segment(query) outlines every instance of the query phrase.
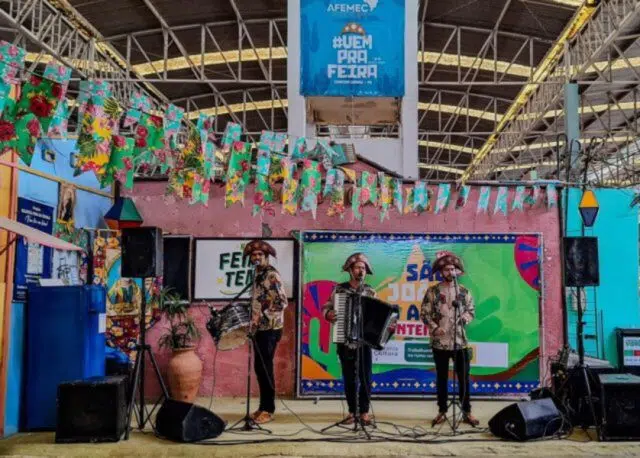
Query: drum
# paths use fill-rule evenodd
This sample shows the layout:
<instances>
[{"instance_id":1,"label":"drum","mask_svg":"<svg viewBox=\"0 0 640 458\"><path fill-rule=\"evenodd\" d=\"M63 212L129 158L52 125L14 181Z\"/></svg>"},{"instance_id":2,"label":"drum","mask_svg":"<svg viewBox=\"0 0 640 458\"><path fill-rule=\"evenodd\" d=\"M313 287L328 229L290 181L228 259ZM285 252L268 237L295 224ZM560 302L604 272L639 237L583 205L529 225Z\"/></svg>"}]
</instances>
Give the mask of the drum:
<instances>
[{"instance_id":1,"label":"drum","mask_svg":"<svg viewBox=\"0 0 640 458\"><path fill-rule=\"evenodd\" d=\"M219 311L211 310L212 317L207 324L207 328L213 338L218 350L224 351L231 350L243 345L246 341L250 326L250 312L248 303L231 303Z\"/></svg>"}]
</instances>

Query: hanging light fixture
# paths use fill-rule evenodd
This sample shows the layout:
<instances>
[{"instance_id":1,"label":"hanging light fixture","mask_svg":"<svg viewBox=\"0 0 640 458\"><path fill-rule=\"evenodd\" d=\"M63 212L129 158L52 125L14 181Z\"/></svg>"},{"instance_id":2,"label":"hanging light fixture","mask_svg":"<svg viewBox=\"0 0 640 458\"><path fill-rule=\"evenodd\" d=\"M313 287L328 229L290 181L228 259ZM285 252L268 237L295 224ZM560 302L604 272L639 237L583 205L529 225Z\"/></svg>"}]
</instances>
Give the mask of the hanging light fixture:
<instances>
[{"instance_id":1,"label":"hanging light fixture","mask_svg":"<svg viewBox=\"0 0 640 458\"><path fill-rule=\"evenodd\" d=\"M130 197L118 197L109 211L105 214L104 219L108 227L113 230L119 230L127 228L132 228L141 227L143 220L134 203Z\"/></svg>"}]
</instances>

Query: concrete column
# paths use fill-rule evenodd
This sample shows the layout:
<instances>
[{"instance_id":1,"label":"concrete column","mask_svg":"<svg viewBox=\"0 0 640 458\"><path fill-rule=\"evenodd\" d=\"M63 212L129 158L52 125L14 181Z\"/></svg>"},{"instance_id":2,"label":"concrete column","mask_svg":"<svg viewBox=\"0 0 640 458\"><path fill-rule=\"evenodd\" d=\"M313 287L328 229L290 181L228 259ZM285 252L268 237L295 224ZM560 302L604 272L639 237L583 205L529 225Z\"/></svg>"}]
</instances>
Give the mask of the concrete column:
<instances>
[{"instance_id":1,"label":"concrete column","mask_svg":"<svg viewBox=\"0 0 640 458\"><path fill-rule=\"evenodd\" d=\"M418 52L418 0L405 0L405 33L404 37L405 49L405 95L402 101L401 114L402 169L401 173L406 178L417 179L419 175L418 170L418 105L419 95L417 58Z\"/></svg>"},{"instance_id":2,"label":"concrete column","mask_svg":"<svg viewBox=\"0 0 640 458\"><path fill-rule=\"evenodd\" d=\"M300 25L300 0L288 0L287 5L288 16L287 23L287 87L288 109L288 133L296 137L307 137L307 123L304 97L300 96L300 40L301 36ZM313 136L313 132L309 133Z\"/></svg>"}]
</instances>

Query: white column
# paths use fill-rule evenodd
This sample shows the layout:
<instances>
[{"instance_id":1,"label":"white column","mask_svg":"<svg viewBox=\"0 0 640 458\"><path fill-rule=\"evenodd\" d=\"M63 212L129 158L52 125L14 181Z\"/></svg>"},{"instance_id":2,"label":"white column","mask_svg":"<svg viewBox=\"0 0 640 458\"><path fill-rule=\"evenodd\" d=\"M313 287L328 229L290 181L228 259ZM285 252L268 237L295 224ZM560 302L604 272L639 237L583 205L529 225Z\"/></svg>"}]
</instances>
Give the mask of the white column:
<instances>
[{"instance_id":1,"label":"white column","mask_svg":"<svg viewBox=\"0 0 640 458\"><path fill-rule=\"evenodd\" d=\"M300 25L300 0L288 0L287 5L288 14L287 27L287 87L288 109L288 133L296 137L307 137L307 128L305 104L305 100L300 94L300 40L301 36Z\"/></svg>"},{"instance_id":2,"label":"white column","mask_svg":"<svg viewBox=\"0 0 640 458\"><path fill-rule=\"evenodd\" d=\"M418 0L405 0L405 34L404 38L405 46L405 95L402 101L401 114L402 154L402 174L405 178L414 179L419 178L418 167L418 105L419 95L417 58L418 52Z\"/></svg>"}]
</instances>

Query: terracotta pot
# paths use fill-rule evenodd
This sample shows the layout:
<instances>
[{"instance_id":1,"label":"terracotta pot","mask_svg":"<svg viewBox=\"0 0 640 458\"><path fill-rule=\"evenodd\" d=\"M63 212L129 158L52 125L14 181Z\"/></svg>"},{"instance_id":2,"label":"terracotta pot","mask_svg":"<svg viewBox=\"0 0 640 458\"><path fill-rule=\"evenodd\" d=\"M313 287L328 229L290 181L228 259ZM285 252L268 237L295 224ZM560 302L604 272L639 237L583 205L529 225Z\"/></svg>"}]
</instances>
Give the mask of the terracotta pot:
<instances>
[{"instance_id":1,"label":"terracotta pot","mask_svg":"<svg viewBox=\"0 0 640 458\"><path fill-rule=\"evenodd\" d=\"M189 348L177 349L173 350L173 354L169 362L168 369L168 380L171 397L176 400L192 403L195 401L198 392L202 377L203 365L200 359L195 352L195 346Z\"/></svg>"}]
</instances>

